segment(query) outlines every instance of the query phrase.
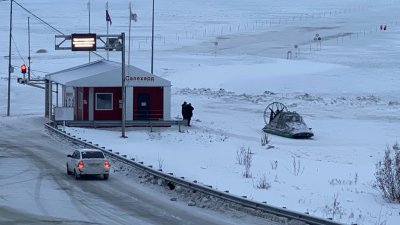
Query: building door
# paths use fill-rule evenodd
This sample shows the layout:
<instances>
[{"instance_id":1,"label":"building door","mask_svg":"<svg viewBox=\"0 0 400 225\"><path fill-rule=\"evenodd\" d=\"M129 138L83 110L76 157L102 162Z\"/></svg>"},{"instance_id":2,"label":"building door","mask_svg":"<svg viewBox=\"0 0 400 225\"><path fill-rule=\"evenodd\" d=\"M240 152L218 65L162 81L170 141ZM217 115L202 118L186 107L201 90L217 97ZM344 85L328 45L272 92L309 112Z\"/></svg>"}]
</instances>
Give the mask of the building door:
<instances>
[{"instance_id":1,"label":"building door","mask_svg":"<svg viewBox=\"0 0 400 225\"><path fill-rule=\"evenodd\" d=\"M137 118L140 119L147 119L151 117L150 112L150 95L147 93L139 93L137 97Z\"/></svg>"}]
</instances>

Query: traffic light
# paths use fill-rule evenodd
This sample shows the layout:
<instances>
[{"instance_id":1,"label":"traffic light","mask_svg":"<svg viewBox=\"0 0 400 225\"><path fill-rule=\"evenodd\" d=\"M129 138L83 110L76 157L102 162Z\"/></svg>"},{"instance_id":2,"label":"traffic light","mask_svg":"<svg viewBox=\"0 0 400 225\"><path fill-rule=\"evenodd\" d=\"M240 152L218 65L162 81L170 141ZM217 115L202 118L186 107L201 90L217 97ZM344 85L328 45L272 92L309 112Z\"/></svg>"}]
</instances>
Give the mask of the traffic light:
<instances>
[{"instance_id":1,"label":"traffic light","mask_svg":"<svg viewBox=\"0 0 400 225\"><path fill-rule=\"evenodd\" d=\"M25 64L22 64L20 68L21 68L21 73L25 74L27 72L27 68Z\"/></svg>"}]
</instances>

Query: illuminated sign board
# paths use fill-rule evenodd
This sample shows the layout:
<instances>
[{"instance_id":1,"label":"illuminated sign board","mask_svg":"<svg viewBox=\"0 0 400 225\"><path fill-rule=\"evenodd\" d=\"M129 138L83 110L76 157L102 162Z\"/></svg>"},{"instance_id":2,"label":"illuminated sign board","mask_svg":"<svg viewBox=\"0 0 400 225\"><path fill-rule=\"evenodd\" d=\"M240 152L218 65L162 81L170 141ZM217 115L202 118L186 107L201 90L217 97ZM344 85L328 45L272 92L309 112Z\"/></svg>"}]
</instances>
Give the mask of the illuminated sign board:
<instances>
[{"instance_id":1,"label":"illuminated sign board","mask_svg":"<svg viewBox=\"0 0 400 225\"><path fill-rule=\"evenodd\" d=\"M71 45L72 51L96 51L96 34L91 33L88 33L84 34L72 34L71 37Z\"/></svg>"}]
</instances>

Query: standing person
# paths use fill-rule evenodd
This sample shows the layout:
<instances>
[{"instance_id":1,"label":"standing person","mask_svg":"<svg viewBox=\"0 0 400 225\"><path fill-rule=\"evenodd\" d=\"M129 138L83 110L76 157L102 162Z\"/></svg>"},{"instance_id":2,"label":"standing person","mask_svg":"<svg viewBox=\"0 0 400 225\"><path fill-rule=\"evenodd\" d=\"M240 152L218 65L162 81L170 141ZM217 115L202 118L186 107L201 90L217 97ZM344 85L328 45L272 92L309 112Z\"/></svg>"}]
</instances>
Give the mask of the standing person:
<instances>
[{"instance_id":1,"label":"standing person","mask_svg":"<svg viewBox=\"0 0 400 225\"><path fill-rule=\"evenodd\" d=\"M193 115L194 106L193 108L190 102L186 107L187 114L188 126L192 126L190 124L191 119Z\"/></svg>"},{"instance_id":2,"label":"standing person","mask_svg":"<svg viewBox=\"0 0 400 225\"><path fill-rule=\"evenodd\" d=\"M182 106L182 113L181 111L182 115L182 116L184 120L187 119L187 115L186 111L187 103L185 100L184 103L180 106Z\"/></svg>"}]
</instances>

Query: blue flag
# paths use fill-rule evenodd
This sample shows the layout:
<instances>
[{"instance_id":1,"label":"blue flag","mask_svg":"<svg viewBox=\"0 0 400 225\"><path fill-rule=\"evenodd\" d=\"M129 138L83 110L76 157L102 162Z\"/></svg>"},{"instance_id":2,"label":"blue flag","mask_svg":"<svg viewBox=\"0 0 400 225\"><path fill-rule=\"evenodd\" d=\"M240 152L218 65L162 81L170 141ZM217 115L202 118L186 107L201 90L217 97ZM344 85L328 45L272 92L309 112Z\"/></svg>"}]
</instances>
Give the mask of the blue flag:
<instances>
[{"instance_id":1,"label":"blue flag","mask_svg":"<svg viewBox=\"0 0 400 225\"><path fill-rule=\"evenodd\" d=\"M106 10L106 21L109 21L110 23L111 26L112 24L111 18L108 12L108 10Z\"/></svg>"}]
</instances>

